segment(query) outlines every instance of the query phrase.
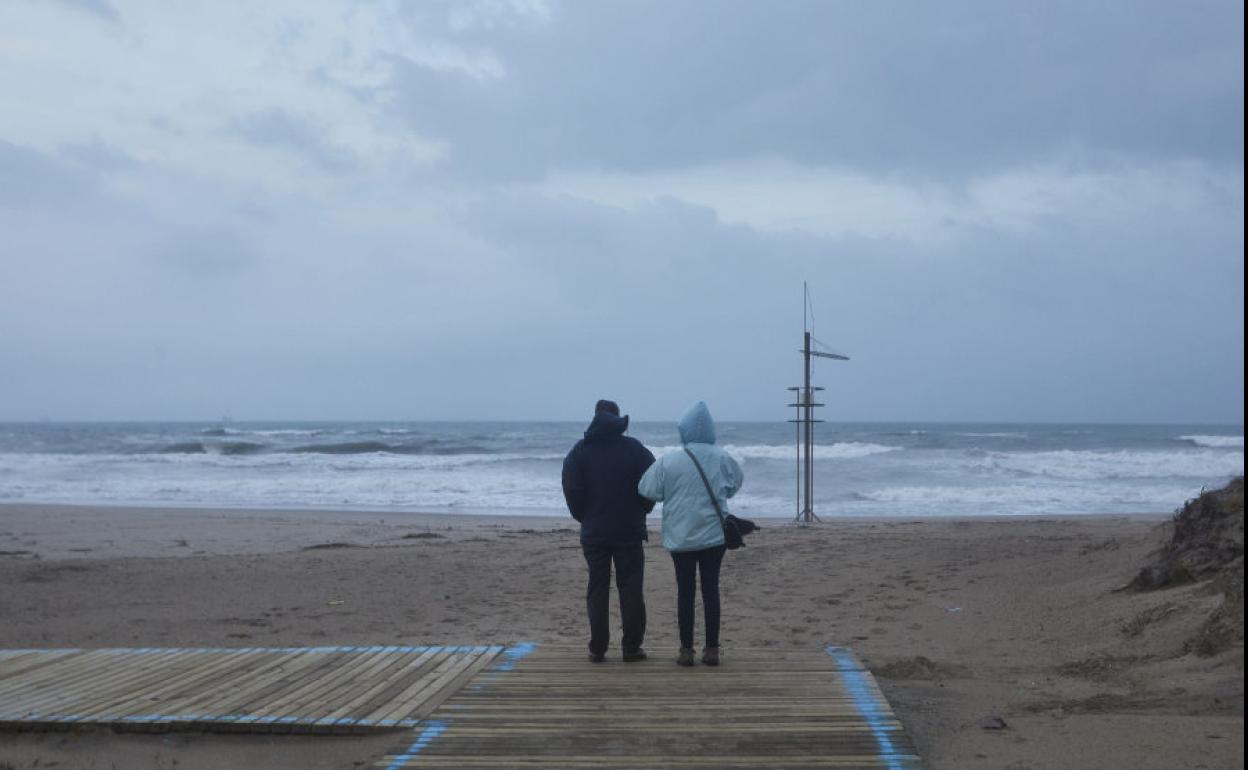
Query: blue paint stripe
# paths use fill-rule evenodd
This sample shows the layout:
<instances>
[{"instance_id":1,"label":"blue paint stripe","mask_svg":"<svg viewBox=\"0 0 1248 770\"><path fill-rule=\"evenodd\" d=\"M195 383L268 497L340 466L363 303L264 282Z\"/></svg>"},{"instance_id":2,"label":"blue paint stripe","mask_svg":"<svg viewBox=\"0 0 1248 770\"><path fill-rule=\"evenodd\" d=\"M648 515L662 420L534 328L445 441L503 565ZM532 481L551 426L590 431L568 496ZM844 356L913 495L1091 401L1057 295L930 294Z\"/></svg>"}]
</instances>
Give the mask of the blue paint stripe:
<instances>
[{"instance_id":1,"label":"blue paint stripe","mask_svg":"<svg viewBox=\"0 0 1248 770\"><path fill-rule=\"evenodd\" d=\"M399 770L411 759L417 755L450 726L447 722L439 720L431 720L426 725L415 741L401 754L395 757L394 761L385 770Z\"/></svg>"},{"instance_id":2,"label":"blue paint stripe","mask_svg":"<svg viewBox=\"0 0 1248 770\"><path fill-rule=\"evenodd\" d=\"M536 650L536 644L529 642L520 642L502 650L503 660L490 669L494 671L508 671L513 670L518 663Z\"/></svg>"},{"instance_id":3,"label":"blue paint stripe","mask_svg":"<svg viewBox=\"0 0 1248 770\"><path fill-rule=\"evenodd\" d=\"M828 646L825 651L835 660L845 688L876 741L880 755L889 770L904 770L917 767L914 755L898 751L889 734L896 729L885 721L890 713L886 705L877 698L868 678L850 651L843 647Z\"/></svg>"}]
</instances>

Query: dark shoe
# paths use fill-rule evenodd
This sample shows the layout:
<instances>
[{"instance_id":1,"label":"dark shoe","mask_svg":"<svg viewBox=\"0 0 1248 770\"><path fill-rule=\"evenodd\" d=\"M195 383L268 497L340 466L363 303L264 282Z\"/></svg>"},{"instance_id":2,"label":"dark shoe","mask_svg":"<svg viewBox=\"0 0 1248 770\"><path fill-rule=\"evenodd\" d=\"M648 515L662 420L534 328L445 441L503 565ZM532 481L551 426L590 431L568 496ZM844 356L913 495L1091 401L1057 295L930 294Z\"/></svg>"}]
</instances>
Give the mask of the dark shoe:
<instances>
[{"instance_id":1,"label":"dark shoe","mask_svg":"<svg viewBox=\"0 0 1248 770\"><path fill-rule=\"evenodd\" d=\"M601 663L605 661L605 654L601 653L596 653L590 652L588 655L588 660L592 663Z\"/></svg>"},{"instance_id":2,"label":"dark shoe","mask_svg":"<svg viewBox=\"0 0 1248 770\"><path fill-rule=\"evenodd\" d=\"M639 647L633 650L627 650L622 653L622 658L624 662L635 662L642 661L647 659L647 655L643 648Z\"/></svg>"},{"instance_id":3,"label":"dark shoe","mask_svg":"<svg viewBox=\"0 0 1248 770\"><path fill-rule=\"evenodd\" d=\"M681 647L676 664L685 667L693 667L695 664L693 649Z\"/></svg>"},{"instance_id":4,"label":"dark shoe","mask_svg":"<svg viewBox=\"0 0 1248 770\"><path fill-rule=\"evenodd\" d=\"M720 647L706 647L703 652L702 659L703 664L709 666L718 666L720 663Z\"/></svg>"}]
</instances>

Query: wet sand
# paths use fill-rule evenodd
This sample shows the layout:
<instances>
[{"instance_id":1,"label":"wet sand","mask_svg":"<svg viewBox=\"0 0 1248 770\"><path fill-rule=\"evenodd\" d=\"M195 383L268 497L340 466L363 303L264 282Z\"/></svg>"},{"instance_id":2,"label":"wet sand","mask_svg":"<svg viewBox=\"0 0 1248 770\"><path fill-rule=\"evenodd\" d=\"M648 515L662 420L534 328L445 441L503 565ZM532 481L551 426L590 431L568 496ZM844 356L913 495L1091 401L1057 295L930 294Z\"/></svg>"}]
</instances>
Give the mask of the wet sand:
<instances>
[{"instance_id":1,"label":"wet sand","mask_svg":"<svg viewBox=\"0 0 1248 770\"><path fill-rule=\"evenodd\" d=\"M1120 592L1160 541L1156 526L1169 515L1130 516L836 520L805 528L770 519L746 549L727 555L723 576L725 661L731 666L733 646L822 651L826 643L850 646L869 664L929 768L1243 768L1243 645L1208 659L1183 653L1184 644L1221 598L1198 584L1146 594ZM4 505L0 507L0 647L211 646L432 644L583 641L584 567L572 519L310 511L200 510ZM354 768L368 766L402 736L336 737L178 734L134 735L89 730L70 733L0 733L0 766L78 768ZM647 550L648 651L657 659L674 658L677 644L671 561L653 536ZM1004 721L1005 729L984 729L994 716Z\"/></svg>"}]
</instances>

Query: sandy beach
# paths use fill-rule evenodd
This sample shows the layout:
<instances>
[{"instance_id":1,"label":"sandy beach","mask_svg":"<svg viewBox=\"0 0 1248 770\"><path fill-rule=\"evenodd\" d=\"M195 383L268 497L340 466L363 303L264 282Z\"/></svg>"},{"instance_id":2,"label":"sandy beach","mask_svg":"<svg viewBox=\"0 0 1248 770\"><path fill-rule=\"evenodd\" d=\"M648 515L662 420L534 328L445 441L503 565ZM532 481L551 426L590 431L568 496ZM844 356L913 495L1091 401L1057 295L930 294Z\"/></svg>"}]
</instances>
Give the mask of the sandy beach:
<instances>
[{"instance_id":1,"label":"sandy beach","mask_svg":"<svg viewBox=\"0 0 1248 770\"><path fill-rule=\"evenodd\" d=\"M1167 514L1100 516L831 520L806 528L768 519L746 549L728 555L723 576L725 661L731 666L733 646L821 651L829 643L849 645L869 664L929 768L1238 768L1243 766L1243 644L1208 657L1182 652L1198 626L1222 599L1203 583L1148 593L1121 592L1159 544ZM544 642L580 642L583 638L584 565L571 519L315 511L264 511L3 505L0 516L0 647L218 646ZM0 768L353 768L367 766L395 743L395 736L333 737L182 734L139 735L89 731L68 733L0 733ZM656 516L647 553L648 651L661 660L675 654L674 583L670 559L658 544ZM1005 721L1006 729L984 729L992 716Z\"/></svg>"}]
</instances>

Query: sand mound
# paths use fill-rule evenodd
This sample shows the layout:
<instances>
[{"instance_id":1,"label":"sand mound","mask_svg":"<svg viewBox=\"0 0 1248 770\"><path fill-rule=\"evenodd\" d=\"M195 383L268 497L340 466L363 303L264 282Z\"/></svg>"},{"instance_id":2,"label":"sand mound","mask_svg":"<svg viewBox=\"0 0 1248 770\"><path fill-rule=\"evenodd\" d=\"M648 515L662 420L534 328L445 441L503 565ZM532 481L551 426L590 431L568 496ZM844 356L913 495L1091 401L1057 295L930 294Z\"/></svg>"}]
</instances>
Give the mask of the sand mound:
<instances>
[{"instance_id":1,"label":"sand mound","mask_svg":"<svg viewBox=\"0 0 1248 770\"><path fill-rule=\"evenodd\" d=\"M1169 536L1150 564L1143 567L1128 587L1143 592L1208 580L1211 590L1223 594L1223 603L1204 620L1185 646L1186 650L1204 656L1214 655L1244 640L1244 479L1239 476L1223 488L1205 492L1185 505L1166 526Z\"/></svg>"},{"instance_id":2,"label":"sand mound","mask_svg":"<svg viewBox=\"0 0 1248 770\"><path fill-rule=\"evenodd\" d=\"M913 680L925 680L938 681L949 678L965 678L970 676L969 670L964 667L936 662L924 656L917 656L897 660L874 668L873 672L876 676L890 679Z\"/></svg>"}]
</instances>

